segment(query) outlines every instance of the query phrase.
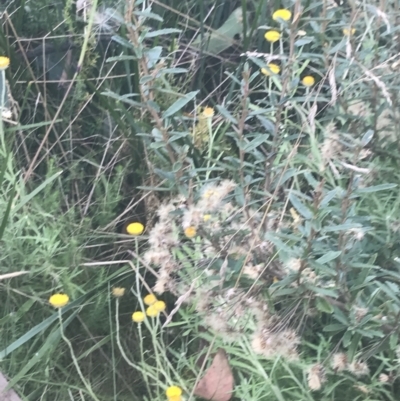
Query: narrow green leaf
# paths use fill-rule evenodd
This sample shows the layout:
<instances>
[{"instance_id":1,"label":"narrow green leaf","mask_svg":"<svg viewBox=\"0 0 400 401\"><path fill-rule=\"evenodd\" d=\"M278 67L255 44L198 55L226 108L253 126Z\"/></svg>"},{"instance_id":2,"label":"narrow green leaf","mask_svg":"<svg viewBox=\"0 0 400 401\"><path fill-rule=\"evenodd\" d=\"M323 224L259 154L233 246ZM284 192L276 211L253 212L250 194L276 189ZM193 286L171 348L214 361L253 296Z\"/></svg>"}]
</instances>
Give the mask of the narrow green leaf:
<instances>
[{"instance_id":1,"label":"narrow green leaf","mask_svg":"<svg viewBox=\"0 0 400 401\"><path fill-rule=\"evenodd\" d=\"M306 284L307 289L311 290L317 294L320 294L326 296L331 297L335 299L337 298L339 294L335 290L319 287L312 285L308 284L307 286Z\"/></svg>"},{"instance_id":2,"label":"narrow green leaf","mask_svg":"<svg viewBox=\"0 0 400 401\"><path fill-rule=\"evenodd\" d=\"M161 70L160 69L160 73L167 74L176 74L187 73L188 71L188 69L184 68L166 68Z\"/></svg>"},{"instance_id":3,"label":"narrow green leaf","mask_svg":"<svg viewBox=\"0 0 400 401\"><path fill-rule=\"evenodd\" d=\"M33 356L23 368L15 375L12 378L7 385L6 389L9 389L15 386L20 379L25 376L28 371L39 362L40 362L45 355L58 343L61 337L61 331L59 327L51 333L47 338L45 342L42 346ZM75 312L64 321L62 322L63 330L68 326L78 313L79 312L78 308Z\"/></svg>"},{"instance_id":4,"label":"narrow green leaf","mask_svg":"<svg viewBox=\"0 0 400 401\"><path fill-rule=\"evenodd\" d=\"M112 40L121 45L124 47L131 49L135 49L134 48L133 44L129 41L117 35L115 35L111 37L111 41Z\"/></svg>"},{"instance_id":5,"label":"narrow green leaf","mask_svg":"<svg viewBox=\"0 0 400 401\"><path fill-rule=\"evenodd\" d=\"M324 327L323 330L325 332L339 332L344 330L348 328L344 325L337 323L333 323L335 324L331 324Z\"/></svg>"},{"instance_id":6,"label":"narrow green leaf","mask_svg":"<svg viewBox=\"0 0 400 401\"><path fill-rule=\"evenodd\" d=\"M244 146L243 149L244 152L250 152L252 151L262 144L266 142L269 136L265 134L259 134L259 135Z\"/></svg>"},{"instance_id":7,"label":"narrow green leaf","mask_svg":"<svg viewBox=\"0 0 400 401\"><path fill-rule=\"evenodd\" d=\"M178 33L182 32L182 30L173 28L167 28L163 29L149 32L145 35L145 38L153 38L158 36L171 34L174 33Z\"/></svg>"},{"instance_id":8,"label":"narrow green leaf","mask_svg":"<svg viewBox=\"0 0 400 401\"><path fill-rule=\"evenodd\" d=\"M165 118L169 117L173 115L179 111L188 103L195 98L195 97L199 91L194 91L187 94L172 104L163 114L163 118Z\"/></svg>"},{"instance_id":9,"label":"narrow green leaf","mask_svg":"<svg viewBox=\"0 0 400 401\"><path fill-rule=\"evenodd\" d=\"M0 361L12 352L17 349L28 341L36 335L40 333L49 327L52 323L58 319L58 310L49 317L35 326L11 344L4 349L0 351ZM76 300L70 303L63 308L62 309L63 316L65 313L79 305L81 305L87 296L87 293Z\"/></svg>"},{"instance_id":10,"label":"narrow green leaf","mask_svg":"<svg viewBox=\"0 0 400 401\"><path fill-rule=\"evenodd\" d=\"M388 184L383 184L369 187L357 189L357 193L363 193L361 194L370 193L391 189L397 187L397 184L393 184L387 183Z\"/></svg>"},{"instance_id":11,"label":"narrow green leaf","mask_svg":"<svg viewBox=\"0 0 400 401\"><path fill-rule=\"evenodd\" d=\"M372 139L374 135L374 131L371 129L369 129L363 136L361 140L361 144L362 146L366 146Z\"/></svg>"},{"instance_id":12,"label":"narrow green leaf","mask_svg":"<svg viewBox=\"0 0 400 401\"><path fill-rule=\"evenodd\" d=\"M320 204L320 207L323 207L329 204L330 201L334 199L337 195L338 193L338 189L336 188L327 193L322 200Z\"/></svg>"},{"instance_id":13,"label":"narrow green leaf","mask_svg":"<svg viewBox=\"0 0 400 401\"><path fill-rule=\"evenodd\" d=\"M300 200L300 199L291 192L289 196L289 200L290 200L293 206L303 217L307 219L311 219L313 218L313 214L308 207L305 206Z\"/></svg>"},{"instance_id":14,"label":"narrow green leaf","mask_svg":"<svg viewBox=\"0 0 400 401\"><path fill-rule=\"evenodd\" d=\"M349 363L351 363L359 347L360 343L360 341L362 337L359 333L355 333L353 336L351 343L349 347L348 354L348 359Z\"/></svg>"},{"instance_id":15,"label":"narrow green leaf","mask_svg":"<svg viewBox=\"0 0 400 401\"><path fill-rule=\"evenodd\" d=\"M218 54L233 45L236 35L241 35L243 32L243 21L244 17L241 7L237 7L232 13L222 26L211 33L206 35L203 37L200 35L195 39L191 45L194 48L200 49L203 48L207 52L214 54Z\"/></svg>"},{"instance_id":16,"label":"narrow green leaf","mask_svg":"<svg viewBox=\"0 0 400 401\"><path fill-rule=\"evenodd\" d=\"M21 198L20 202L12 209L12 212L15 213L20 210L20 209L40 192L53 181L59 177L62 173L62 171L56 173L52 176L48 178L34 190L30 193Z\"/></svg>"},{"instance_id":17,"label":"narrow green leaf","mask_svg":"<svg viewBox=\"0 0 400 401\"><path fill-rule=\"evenodd\" d=\"M323 256L316 260L316 262L321 264L325 264L337 258L343 252L341 251L329 251Z\"/></svg>"},{"instance_id":18,"label":"narrow green leaf","mask_svg":"<svg viewBox=\"0 0 400 401\"><path fill-rule=\"evenodd\" d=\"M18 125L6 128L5 131L6 132L11 132L29 130L34 128L38 128L46 126L51 124L53 122L49 121L47 122L43 122L30 124L24 125ZM63 121L62 119L58 119L54 122L57 123Z\"/></svg>"},{"instance_id":19,"label":"narrow green leaf","mask_svg":"<svg viewBox=\"0 0 400 401\"><path fill-rule=\"evenodd\" d=\"M332 226L328 226L323 228L322 230L324 233L333 232L346 231L354 228L358 228L362 227L362 225L358 223L350 222L349 223L345 223L340 225Z\"/></svg>"},{"instance_id":20,"label":"narrow green leaf","mask_svg":"<svg viewBox=\"0 0 400 401\"><path fill-rule=\"evenodd\" d=\"M332 314L334 310L332 305L325 298L319 297L318 296L316 303L317 309L323 312L330 314Z\"/></svg>"},{"instance_id":21,"label":"narrow green leaf","mask_svg":"<svg viewBox=\"0 0 400 401\"><path fill-rule=\"evenodd\" d=\"M137 60L137 57L133 56L126 55L122 55L120 56L110 57L106 59L106 63L111 62L126 61Z\"/></svg>"},{"instance_id":22,"label":"narrow green leaf","mask_svg":"<svg viewBox=\"0 0 400 401\"><path fill-rule=\"evenodd\" d=\"M234 124L237 124L238 122L236 118L232 116L226 108L220 105L217 105L217 109L221 115L229 121Z\"/></svg>"},{"instance_id":23,"label":"narrow green leaf","mask_svg":"<svg viewBox=\"0 0 400 401\"><path fill-rule=\"evenodd\" d=\"M6 194L10 197L9 198L7 205L0 228L0 239L2 238L8 221L8 219L11 209L14 200L15 190L15 186L14 186L9 194Z\"/></svg>"}]
</instances>

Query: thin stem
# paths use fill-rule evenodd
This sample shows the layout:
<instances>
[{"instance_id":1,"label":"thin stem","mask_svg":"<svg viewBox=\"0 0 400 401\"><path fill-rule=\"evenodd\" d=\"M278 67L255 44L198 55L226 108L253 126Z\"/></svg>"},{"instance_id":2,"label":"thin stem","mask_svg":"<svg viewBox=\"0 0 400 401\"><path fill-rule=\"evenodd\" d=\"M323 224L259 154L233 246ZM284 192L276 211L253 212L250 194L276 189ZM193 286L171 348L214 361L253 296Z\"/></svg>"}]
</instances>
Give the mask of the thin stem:
<instances>
[{"instance_id":1,"label":"thin stem","mask_svg":"<svg viewBox=\"0 0 400 401\"><path fill-rule=\"evenodd\" d=\"M72 360L80 378L82 381L88 392L93 399L93 400L100 401L96 396L92 389L90 385L84 377L77 360L75 356L74 351L72 345L65 335L64 333L63 326L61 308L59 308L58 311L59 313L60 331L62 339L66 342L70 350Z\"/></svg>"}]
</instances>

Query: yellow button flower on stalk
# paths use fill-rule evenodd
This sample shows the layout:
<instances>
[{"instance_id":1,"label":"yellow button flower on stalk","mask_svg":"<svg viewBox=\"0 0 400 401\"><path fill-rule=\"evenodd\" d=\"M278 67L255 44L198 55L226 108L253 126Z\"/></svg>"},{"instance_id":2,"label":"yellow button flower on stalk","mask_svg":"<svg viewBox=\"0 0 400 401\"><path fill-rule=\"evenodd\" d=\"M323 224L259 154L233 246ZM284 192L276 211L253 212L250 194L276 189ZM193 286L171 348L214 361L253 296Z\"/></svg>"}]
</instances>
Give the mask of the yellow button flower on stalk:
<instances>
[{"instance_id":1,"label":"yellow button flower on stalk","mask_svg":"<svg viewBox=\"0 0 400 401\"><path fill-rule=\"evenodd\" d=\"M310 87L314 85L315 81L314 77L312 76L305 76L302 80L302 84L307 87Z\"/></svg>"},{"instance_id":2,"label":"yellow button flower on stalk","mask_svg":"<svg viewBox=\"0 0 400 401\"><path fill-rule=\"evenodd\" d=\"M206 222L210 220L211 218L211 214L205 214L203 217L203 221Z\"/></svg>"},{"instance_id":3,"label":"yellow button flower on stalk","mask_svg":"<svg viewBox=\"0 0 400 401\"><path fill-rule=\"evenodd\" d=\"M166 395L168 399L168 401L181 401L182 390L180 387L176 386L169 386L166 391Z\"/></svg>"},{"instance_id":4,"label":"yellow button flower on stalk","mask_svg":"<svg viewBox=\"0 0 400 401\"><path fill-rule=\"evenodd\" d=\"M155 305L150 305L146 310L146 315L150 317L157 317L159 315L159 311L153 306Z\"/></svg>"},{"instance_id":5,"label":"yellow button flower on stalk","mask_svg":"<svg viewBox=\"0 0 400 401\"><path fill-rule=\"evenodd\" d=\"M9 58L4 56L0 56L0 70L4 70L7 69L10 63L10 59Z\"/></svg>"},{"instance_id":6,"label":"yellow button flower on stalk","mask_svg":"<svg viewBox=\"0 0 400 401\"><path fill-rule=\"evenodd\" d=\"M209 189L203 192L202 196L204 199L208 199L214 196L215 194L216 196L216 191L212 189Z\"/></svg>"},{"instance_id":7,"label":"yellow button flower on stalk","mask_svg":"<svg viewBox=\"0 0 400 401\"><path fill-rule=\"evenodd\" d=\"M186 237L191 238L195 237L197 232L196 228L192 226L190 226L185 229L184 228L184 233Z\"/></svg>"},{"instance_id":8,"label":"yellow button flower on stalk","mask_svg":"<svg viewBox=\"0 0 400 401\"><path fill-rule=\"evenodd\" d=\"M157 312L161 312L165 310L166 309L166 305L164 301L157 301L152 305Z\"/></svg>"},{"instance_id":9,"label":"yellow button flower on stalk","mask_svg":"<svg viewBox=\"0 0 400 401\"><path fill-rule=\"evenodd\" d=\"M355 28L349 29L350 28L345 28L343 29L343 33L345 36L349 36L354 35L354 34L356 31L356 29Z\"/></svg>"},{"instance_id":10,"label":"yellow button flower on stalk","mask_svg":"<svg viewBox=\"0 0 400 401\"><path fill-rule=\"evenodd\" d=\"M280 68L279 65L272 63L267 64L267 66L269 68L263 68L261 69L261 73L267 76L274 74L278 74L280 72ZM271 73L272 71L272 74Z\"/></svg>"},{"instance_id":11,"label":"yellow button flower on stalk","mask_svg":"<svg viewBox=\"0 0 400 401\"><path fill-rule=\"evenodd\" d=\"M149 306L152 305L157 302L157 299L155 295L153 294L148 294L143 298L143 302L147 305Z\"/></svg>"},{"instance_id":12,"label":"yellow button flower on stalk","mask_svg":"<svg viewBox=\"0 0 400 401\"><path fill-rule=\"evenodd\" d=\"M281 35L278 31L272 30L265 32L264 38L265 38L268 42L273 43L279 40L281 36Z\"/></svg>"},{"instance_id":13,"label":"yellow button flower on stalk","mask_svg":"<svg viewBox=\"0 0 400 401\"><path fill-rule=\"evenodd\" d=\"M137 323L139 323L143 322L145 318L145 314L144 313L140 311L137 311L132 314L132 320Z\"/></svg>"},{"instance_id":14,"label":"yellow button flower on stalk","mask_svg":"<svg viewBox=\"0 0 400 401\"><path fill-rule=\"evenodd\" d=\"M142 234L144 230L144 226L142 223L138 222L132 222L126 226L126 232L131 235L137 236Z\"/></svg>"},{"instance_id":15,"label":"yellow button flower on stalk","mask_svg":"<svg viewBox=\"0 0 400 401\"><path fill-rule=\"evenodd\" d=\"M214 109L211 107L206 107L203 111L202 115L206 118L210 118L214 116Z\"/></svg>"},{"instance_id":16,"label":"yellow button flower on stalk","mask_svg":"<svg viewBox=\"0 0 400 401\"><path fill-rule=\"evenodd\" d=\"M121 287L114 287L112 290L112 292L113 296L118 298L123 296L125 292L125 288Z\"/></svg>"},{"instance_id":17,"label":"yellow button flower on stalk","mask_svg":"<svg viewBox=\"0 0 400 401\"><path fill-rule=\"evenodd\" d=\"M279 9L275 11L272 16L273 20L277 21L281 20L285 21L289 21L290 20L292 15L291 11L290 11L286 9Z\"/></svg>"},{"instance_id":18,"label":"yellow button flower on stalk","mask_svg":"<svg viewBox=\"0 0 400 401\"><path fill-rule=\"evenodd\" d=\"M69 297L67 294L61 293L56 293L58 294L54 294L49 298L49 302L53 307L57 308L61 308L66 305L67 305L69 301Z\"/></svg>"}]
</instances>

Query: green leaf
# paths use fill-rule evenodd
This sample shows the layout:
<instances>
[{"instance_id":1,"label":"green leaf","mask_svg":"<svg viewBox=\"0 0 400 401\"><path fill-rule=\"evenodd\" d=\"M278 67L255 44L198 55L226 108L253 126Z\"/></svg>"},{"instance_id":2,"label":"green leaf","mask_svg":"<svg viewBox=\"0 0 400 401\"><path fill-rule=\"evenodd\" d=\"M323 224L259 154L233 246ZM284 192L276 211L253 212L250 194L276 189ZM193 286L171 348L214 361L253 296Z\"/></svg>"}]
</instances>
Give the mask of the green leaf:
<instances>
[{"instance_id":1,"label":"green leaf","mask_svg":"<svg viewBox=\"0 0 400 401\"><path fill-rule=\"evenodd\" d=\"M236 35L241 35L243 32L243 17L242 7L237 7L239 8L235 9L226 21L220 28L210 34L206 35L203 37L200 35L194 40L191 46L200 50L202 48L207 52L214 54L218 54L220 53L234 44L234 39Z\"/></svg>"},{"instance_id":2,"label":"green leaf","mask_svg":"<svg viewBox=\"0 0 400 401\"><path fill-rule=\"evenodd\" d=\"M338 188L335 188L327 193L324 197L320 203L320 206L321 208L329 204L329 202L337 196L338 192Z\"/></svg>"},{"instance_id":3,"label":"green leaf","mask_svg":"<svg viewBox=\"0 0 400 401\"><path fill-rule=\"evenodd\" d=\"M390 337L389 341L390 347L391 350L395 350L397 348L398 342L398 335L397 333L393 333Z\"/></svg>"},{"instance_id":4,"label":"green leaf","mask_svg":"<svg viewBox=\"0 0 400 401\"><path fill-rule=\"evenodd\" d=\"M135 49L134 48L133 44L129 41L117 35L115 35L111 37L111 41L112 40L118 43L124 47L131 49Z\"/></svg>"},{"instance_id":5,"label":"green leaf","mask_svg":"<svg viewBox=\"0 0 400 401\"><path fill-rule=\"evenodd\" d=\"M120 56L110 57L106 59L107 64L109 62L127 61L137 60L137 58L136 56L122 55Z\"/></svg>"},{"instance_id":6,"label":"green leaf","mask_svg":"<svg viewBox=\"0 0 400 401\"><path fill-rule=\"evenodd\" d=\"M295 42L295 46L299 47L313 42L314 40L314 38L312 37L304 37L296 41Z\"/></svg>"},{"instance_id":7,"label":"green leaf","mask_svg":"<svg viewBox=\"0 0 400 401\"><path fill-rule=\"evenodd\" d=\"M346 231L355 228L361 228L362 226L361 224L352 222L347 222L349 223L340 224L342 225L330 226L325 227L321 230L325 233L330 232Z\"/></svg>"},{"instance_id":8,"label":"green leaf","mask_svg":"<svg viewBox=\"0 0 400 401\"><path fill-rule=\"evenodd\" d=\"M325 264L337 258L343 252L341 251L329 251L323 256L316 260L316 262L321 264Z\"/></svg>"},{"instance_id":9,"label":"green leaf","mask_svg":"<svg viewBox=\"0 0 400 401\"><path fill-rule=\"evenodd\" d=\"M176 74L187 73L188 71L188 69L184 68L165 68L160 70L160 73L167 74Z\"/></svg>"},{"instance_id":10,"label":"green leaf","mask_svg":"<svg viewBox=\"0 0 400 401\"><path fill-rule=\"evenodd\" d=\"M306 287L307 289L311 290L317 294L319 294L330 297L335 298L337 298L339 294L335 290L319 287L309 284L307 284Z\"/></svg>"},{"instance_id":11,"label":"green leaf","mask_svg":"<svg viewBox=\"0 0 400 401\"><path fill-rule=\"evenodd\" d=\"M234 124L237 124L238 122L236 118L232 116L226 108L220 105L217 105L217 109L222 116L229 121Z\"/></svg>"},{"instance_id":12,"label":"green leaf","mask_svg":"<svg viewBox=\"0 0 400 401\"><path fill-rule=\"evenodd\" d=\"M375 192L380 191L391 189L397 187L397 184L393 184L387 183L388 184L383 184L369 187L365 188L361 188L357 189L356 193L371 193Z\"/></svg>"},{"instance_id":13,"label":"green leaf","mask_svg":"<svg viewBox=\"0 0 400 401\"><path fill-rule=\"evenodd\" d=\"M12 212L15 213L19 211L26 204L40 192L53 181L59 177L62 173L62 171L61 171L48 178L34 190L30 193L29 194L22 197L20 202L12 209Z\"/></svg>"},{"instance_id":14,"label":"green leaf","mask_svg":"<svg viewBox=\"0 0 400 401\"><path fill-rule=\"evenodd\" d=\"M339 332L344 330L348 327L339 323L333 323L335 324L331 324L324 327L323 330L325 332Z\"/></svg>"},{"instance_id":15,"label":"green leaf","mask_svg":"<svg viewBox=\"0 0 400 401\"><path fill-rule=\"evenodd\" d=\"M54 348L59 341L61 337L61 331L59 327L55 330L47 337L45 342L42 346L33 356L23 368L15 375L12 378L7 385L7 389L14 387L19 380L26 375L29 370L39 362L40 362L45 355L53 348ZM75 312L64 321L62 322L63 330L68 326L78 313L79 309L78 308Z\"/></svg>"},{"instance_id":16,"label":"green leaf","mask_svg":"<svg viewBox=\"0 0 400 401\"><path fill-rule=\"evenodd\" d=\"M358 348L360 344L360 341L362 337L359 333L355 333L353 336L351 343L349 347L348 354L348 358L350 364L353 360Z\"/></svg>"},{"instance_id":17,"label":"green leaf","mask_svg":"<svg viewBox=\"0 0 400 401\"><path fill-rule=\"evenodd\" d=\"M262 144L266 142L269 136L265 134L259 134L259 135L244 146L243 149L244 152L250 152L252 151Z\"/></svg>"},{"instance_id":18,"label":"green leaf","mask_svg":"<svg viewBox=\"0 0 400 401\"><path fill-rule=\"evenodd\" d=\"M291 192L289 196L289 200L290 200L294 208L306 219L311 219L313 218L313 214L308 207L305 206L300 200L300 199Z\"/></svg>"},{"instance_id":19,"label":"green leaf","mask_svg":"<svg viewBox=\"0 0 400 401\"><path fill-rule=\"evenodd\" d=\"M152 38L163 35L168 35L174 33L178 33L182 32L182 30L173 28L167 28L163 29L149 32L145 35L145 38Z\"/></svg>"},{"instance_id":20,"label":"green leaf","mask_svg":"<svg viewBox=\"0 0 400 401\"><path fill-rule=\"evenodd\" d=\"M24 125L18 125L11 127L6 128L5 131L6 132L11 132L27 130L35 128L43 127L49 125L53 123L50 121L47 122L43 122L30 124ZM58 119L54 122L57 123L64 121L61 119Z\"/></svg>"},{"instance_id":21,"label":"green leaf","mask_svg":"<svg viewBox=\"0 0 400 401\"><path fill-rule=\"evenodd\" d=\"M371 129L364 134L361 140L361 144L362 146L366 146L372 139L374 135L374 131Z\"/></svg>"},{"instance_id":22,"label":"green leaf","mask_svg":"<svg viewBox=\"0 0 400 401\"><path fill-rule=\"evenodd\" d=\"M0 352L0 361L12 352L17 349L28 341L36 335L42 332L50 326L54 321L58 320L59 316L58 317L58 312L53 313L50 317L41 322L28 331L23 335L15 341ZM63 308L62 307L62 312L63 316L67 311L81 304L86 297L85 295L74 301L70 303Z\"/></svg>"},{"instance_id":23,"label":"green leaf","mask_svg":"<svg viewBox=\"0 0 400 401\"><path fill-rule=\"evenodd\" d=\"M318 296L316 304L317 309L323 312L330 314L332 314L334 310L333 307L329 301L324 298Z\"/></svg>"},{"instance_id":24,"label":"green leaf","mask_svg":"<svg viewBox=\"0 0 400 401\"><path fill-rule=\"evenodd\" d=\"M343 343L344 348L348 348L350 346L352 337L353 336L352 332L348 330L348 332L347 330L343 336L342 341L342 345Z\"/></svg>"},{"instance_id":25,"label":"green leaf","mask_svg":"<svg viewBox=\"0 0 400 401\"><path fill-rule=\"evenodd\" d=\"M0 239L2 238L7 224L9 215L11 210L12 205L14 201L15 190L15 186L14 186L9 194L6 195L9 197L9 198L5 212L3 216L3 217L0 228Z\"/></svg>"},{"instance_id":26,"label":"green leaf","mask_svg":"<svg viewBox=\"0 0 400 401\"><path fill-rule=\"evenodd\" d=\"M163 113L163 118L165 118L169 117L173 115L179 111L188 103L195 98L195 97L199 91L192 91L176 101Z\"/></svg>"}]
</instances>

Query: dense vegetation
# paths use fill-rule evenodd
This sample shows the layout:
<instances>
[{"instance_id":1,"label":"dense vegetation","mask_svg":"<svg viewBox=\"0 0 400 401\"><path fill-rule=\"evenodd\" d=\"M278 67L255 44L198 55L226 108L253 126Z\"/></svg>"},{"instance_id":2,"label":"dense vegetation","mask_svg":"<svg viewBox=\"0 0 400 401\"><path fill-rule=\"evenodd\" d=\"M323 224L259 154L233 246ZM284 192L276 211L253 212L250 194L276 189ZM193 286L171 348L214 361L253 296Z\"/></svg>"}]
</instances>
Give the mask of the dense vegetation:
<instances>
[{"instance_id":1,"label":"dense vegetation","mask_svg":"<svg viewBox=\"0 0 400 401\"><path fill-rule=\"evenodd\" d=\"M197 399L262 401L329 400L398 400L400 395L400 254L399 137L400 5L397 0L334 1L330 0L130 0L117 2L95 0L13 1L2 2L2 31L0 35L0 84L2 120L0 127L0 233L1 243L0 294L0 369L23 400L161 400L176 401ZM221 371L216 384L210 378L210 369Z\"/></svg>"}]
</instances>

